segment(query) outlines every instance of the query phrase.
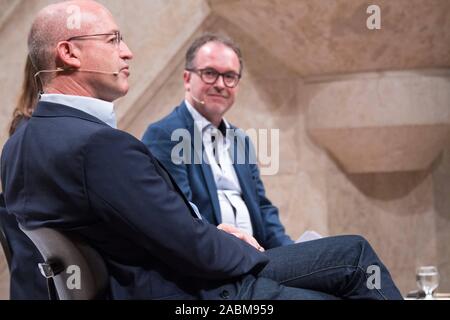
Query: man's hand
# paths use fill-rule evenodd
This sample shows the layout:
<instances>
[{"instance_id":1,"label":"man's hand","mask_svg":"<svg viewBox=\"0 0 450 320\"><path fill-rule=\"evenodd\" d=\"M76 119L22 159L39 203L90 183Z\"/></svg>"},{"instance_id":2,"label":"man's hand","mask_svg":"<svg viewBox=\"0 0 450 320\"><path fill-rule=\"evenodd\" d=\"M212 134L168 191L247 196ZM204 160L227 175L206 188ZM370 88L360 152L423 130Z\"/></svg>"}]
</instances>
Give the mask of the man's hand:
<instances>
[{"instance_id":1,"label":"man's hand","mask_svg":"<svg viewBox=\"0 0 450 320\"><path fill-rule=\"evenodd\" d=\"M257 242L255 238L247 234L241 230L231 225L227 224L220 224L217 228L235 236L251 245L261 252L265 251L263 247Z\"/></svg>"}]
</instances>

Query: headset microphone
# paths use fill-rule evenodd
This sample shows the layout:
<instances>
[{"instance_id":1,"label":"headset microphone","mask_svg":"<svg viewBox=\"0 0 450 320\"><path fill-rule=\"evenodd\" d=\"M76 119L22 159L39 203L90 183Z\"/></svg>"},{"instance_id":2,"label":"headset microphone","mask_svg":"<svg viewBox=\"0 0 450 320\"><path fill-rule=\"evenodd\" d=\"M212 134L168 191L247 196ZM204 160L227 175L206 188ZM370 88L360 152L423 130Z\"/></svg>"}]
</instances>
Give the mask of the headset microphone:
<instances>
[{"instance_id":1,"label":"headset microphone","mask_svg":"<svg viewBox=\"0 0 450 320\"><path fill-rule=\"evenodd\" d=\"M59 68L57 68L53 70L42 70L37 72L34 76L35 78L41 73L50 73L57 72L55 73L61 72L72 71L79 72L83 72L98 73L103 74L112 75L116 77L119 75L119 71L112 72L108 71L95 70L87 69L76 69L72 68L68 69L57 67Z\"/></svg>"},{"instance_id":2,"label":"headset microphone","mask_svg":"<svg viewBox=\"0 0 450 320\"><path fill-rule=\"evenodd\" d=\"M103 71L97 70L81 69L76 69L73 71L84 72L97 73L104 74L108 74L116 76L120 75L118 71L114 72Z\"/></svg>"},{"instance_id":3,"label":"headset microphone","mask_svg":"<svg viewBox=\"0 0 450 320\"><path fill-rule=\"evenodd\" d=\"M41 70L35 73L34 76L34 80L36 88L41 92L39 94L43 93L43 90L38 88L43 88L42 80L37 76L42 73L56 73L61 72L72 71L87 72L104 74L108 75L112 75L117 78L120 72L120 71L111 72L105 71L94 70L84 69L76 69L68 68L70 69L58 67L56 69L52 70ZM39 78L39 82L38 84L38 80Z\"/></svg>"},{"instance_id":4,"label":"headset microphone","mask_svg":"<svg viewBox=\"0 0 450 320\"><path fill-rule=\"evenodd\" d=\"M191 92L190 94L193 99L193 100L202 105L205 105L205 101L200 100L195 97L194 96Z\"/></svg>"}]
</instances>

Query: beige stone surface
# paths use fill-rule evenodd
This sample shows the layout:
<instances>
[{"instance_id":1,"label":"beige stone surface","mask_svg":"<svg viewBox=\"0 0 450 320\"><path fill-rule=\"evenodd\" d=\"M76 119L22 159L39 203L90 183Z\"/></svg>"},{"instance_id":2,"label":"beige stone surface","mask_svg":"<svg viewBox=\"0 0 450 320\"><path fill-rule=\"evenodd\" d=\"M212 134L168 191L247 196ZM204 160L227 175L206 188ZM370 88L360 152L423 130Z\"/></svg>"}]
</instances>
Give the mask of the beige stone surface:
<instances>
[{"instance_id":1,"label":"beige stone surface","mask_svg":"<svg viewBox=\"0 0 450 320\"><path fill-rule=\"evenodd\" d=\"M195 36L205 31L219 31L230 35L242 46L245 62L245 70L237 102L226 118L243 129L278 129L280 136L279 172L275 175L262 177L269 197L280 209L280 216L289 234L295 239L306 230L315 230L325 235L356 233L366 237L392 272L403 293L415 289L414 270L420 264L437 264L441 272L441 291L450 291L450 254L448 245L450 231L450 143L442 141L449 120L450 104L448 69L450 62L450 2L446 0L377 0L382 10L382 30L370 32L365 26L367 1L361 0L227 0L169 0L103 1L115 15L135 58L131 65L131 90L126 97L117 102L119 127L140 138L148 125L164 116L183 99L182 75L184 50ZM0 4L0 75L2 102L0 109L0 146L5 141L7 127L21 80L26 51L25 39L33 14L51 0L2 0ZM348 144L361 143L369 149L383 148L391 143L392 152L384 151L384 157L392 160L385 166L395 170L389 173L351 174L336 158L313 139L306 128L311 124L307 109L320 98L324 107L317 117L327 129L352 130L356 128L375 131L367 134L384 142L380 146L361 132L331 132L331 138L347 140ZM0 256L0 298L7 298L8 276L4 260ZM395 154L402 153L421 164L409 168L399 161ZM410 141L406 149L396 142L396 138ZM360 162L359 155L350 153L350 159L356 163ZM340 117L343 110L350 112L350 117ZM423 168L415 171L398 171L418 167ZM339 145L338 140L331 140L331 145ZM348 154L344 145L337 148Z\"/></svg>"},{"instance_id":2,"label":"beige stone surface","mask_svg":"<svg viewBox=\"0 0 450 320\"><path fill-rule=\"evenodd\" d=\"M0 3L0 29L1 29L3 24L6 23L6 22L12 13L16 8L17 4L18 6L19 1L15 0L2 0Z\"/></svg>"},{"instance_id":3,"label":"beige stone surface","mask_svg":"<svg viewBox=\"0 0 450 320\"><path fill-rule=\"evenodd\" d=\"M430 166L442 150L444 145L450 134L450 125L418 126L409 126L365 128L319 129L310 130L311 134L317 142L331 152L331 153L347 172L357 173L372 172L391 172L402 171L423 170Z\"/></svg>"},{"instance_id":4,"label":"beige stone surface","mask_svg":"<svg viewBox=\"0 0 450 320\"><path fill-rule=\"evenodd\" d=\"M437 255L437 261L432 262L437 265L441 275L440 280L440 286L438 290L441 292L450 292L450 246L448 245L450 242L450 188L450 142L447 146L446 150L440 158L436 160L434 164L433 177L434 208L436 212L436 222Z\"/></svg>"},{"instance_id":5,"label":"beige stone surface","mask_svg":"<svg viewBox=\"0 0 450 320\"><path fill-rule=\"evenodd\" d=\"M380 0L373 2L362 0L302 0L298 1L280 0L255 0L233 1L209 0L213 11L233 23L235 27L250 35L263 47L272 52L275 57L303 76L382 70L395 70L449 66L450 62L449 48L450 40L450 3L446 0ZM370 30L365 26L369 15L365 12L370 4L378 4L381 10L381 30Z\"/></svg>"},{"instance_id":6,"label":"beige stone surface","mask_svg":"<svg viewBox=\"0 0 450 320\"><path fill-rule=\"evenodd\" d=\"M330 234L361 234L369 241L390 270L400 289L404 293L415 289L415 268L420 265L437 263L438 248L436 234L436 217L433 206L433 199L432 180L429 172L413 172L411 173L383 173L346 175L342 173L331 173L327 175L327 188L328 218Z\"/></svg>"},{"instance_id":7,"label":"beige stone surface","mask_svg":"<svg viewBox=\"0 0 450 320\"><path fill-rule=\"evenodd\" d=\"M441 152L450 137L450 77L448 71L430 70L431 71L397 72L389 72L330 77L324 77L307 83L310 98L307 119L308 131L317 143L330 152L348 172L388 172L418 170L425 170Z\"/></svg>"},{"instance_id":8,"label":"beige stone surface","mask_svg":"<svg viewBox=\"0 0 450 320\"><path fill-rule=\"evenodd\" d=\"M306 85L311 96L308 111L308 128L339 128L346 127L351 128L408 125L425 125L450 124L450 109L448 103L450 99L450 69L429 70L367 73L308 78Z\"/></svg>"},{"instance_id":9,"label":"beige stone surface","mask_svg":"<svg viewBox=\"0 0 450 320\"><path fill-rule=\"evenodd\" d=\"M9 273L7 263L2 249L0 246L0 300L4 300L9 298Z\"/></svg>"}]
</instances>

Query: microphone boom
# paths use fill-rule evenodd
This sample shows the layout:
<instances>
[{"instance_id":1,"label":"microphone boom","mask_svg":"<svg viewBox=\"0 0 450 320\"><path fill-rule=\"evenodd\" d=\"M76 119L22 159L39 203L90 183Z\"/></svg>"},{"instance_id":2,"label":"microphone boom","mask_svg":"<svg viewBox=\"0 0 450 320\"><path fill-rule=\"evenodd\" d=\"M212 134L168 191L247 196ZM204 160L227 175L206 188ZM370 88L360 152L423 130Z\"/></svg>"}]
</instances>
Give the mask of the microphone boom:
<instances>
[{"instance_id":1,"label":"microphone boom","mask_svg":"<svg viewBox=\"0 0 450 320\"><path fill-rule=\"evenodd\" d=\"M200 105L205 105L205 101L200 100L195 97L194 96L192 93L190 94L194 101L197 101L195 102L202 104Z\"/></svg>"},{"instance_id":2,"label":"microphone boom","mask_svg":"<svg viewBox=\"0 0 450 320\"><path fill-rule=\"evenodd\" d=\"M75 71L82 72L98 73L103 74L107 74L117 76L119 75L119 71L113 72L104 71L98 70L82 69L75 69Z\"/></svg>"}]
</instances>

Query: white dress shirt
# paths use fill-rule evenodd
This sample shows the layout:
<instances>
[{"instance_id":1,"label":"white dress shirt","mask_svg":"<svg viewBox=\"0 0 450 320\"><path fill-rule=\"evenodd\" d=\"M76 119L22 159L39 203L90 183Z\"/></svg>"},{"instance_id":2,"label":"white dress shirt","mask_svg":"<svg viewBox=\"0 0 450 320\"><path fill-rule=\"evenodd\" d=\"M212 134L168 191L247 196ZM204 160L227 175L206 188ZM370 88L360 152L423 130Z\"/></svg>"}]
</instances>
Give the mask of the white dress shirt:
<instances>
[{"instance_id":1,"label":"white dress shirt","mask_svg":"<svg viewBox=\"0 0 450 320\"><path fill-rule=\"evenodd\" d=\"M222 219L222 223L230 224L253 236L253 230L249 212L247 207L242 197L242 190L232 162L230 151L231 142L223 135L221 131L205 118L186 100L185 101L188 110L192 116L197 129L202 135L202 140L206 156L202 160L210 165L216 185ZM231 127L225 119L223 121L227 130Z\"/></svg>"},{"instance_id":2,"label":"white dress shirt","mask_svg":"<svg viewBox=\"0 0 450 320\"><path fill-rule=\"evenodd\" d=\"M104 122L113 128L117 128L116 118L113 103L98 99L90 97L59 94L42 94L40 101L53 103L60 104L74 108L89 114L95 117Z\"/></svg>"}]
</instances>

